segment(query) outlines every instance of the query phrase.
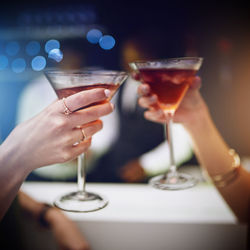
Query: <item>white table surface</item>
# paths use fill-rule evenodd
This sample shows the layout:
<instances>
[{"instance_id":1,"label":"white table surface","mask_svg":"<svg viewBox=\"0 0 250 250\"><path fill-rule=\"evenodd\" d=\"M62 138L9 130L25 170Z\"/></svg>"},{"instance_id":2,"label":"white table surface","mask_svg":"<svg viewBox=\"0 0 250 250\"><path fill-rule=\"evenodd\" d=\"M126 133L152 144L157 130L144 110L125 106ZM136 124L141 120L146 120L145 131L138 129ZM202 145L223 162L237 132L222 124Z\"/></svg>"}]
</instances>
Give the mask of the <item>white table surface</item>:
<instances>
[{"instance_id":1,"label":"white table surface","mask_svg":"<svg viewBox=\"0 0 250 250\"><path fill-rule=\"evenodd\" d=\"M107 207L99 211L88 213L66 213L69 217L77 223L90 242L93 250L103 249L116 250L136 250L142 249L146 250L179 249L245 249L246 245L246 226L237 223L237 220L227 205L213 186L206 183L202 183L193 188L180 191L167 191L157 190L145 184L101 184L91 183L87 185L87 190L105 195L109 199L109 203ZM54 198L60 195L76 190L76 184L65 183L24 182L22 189L32 197L39 201L52 203Z\"/></svg>"}]
</instances>

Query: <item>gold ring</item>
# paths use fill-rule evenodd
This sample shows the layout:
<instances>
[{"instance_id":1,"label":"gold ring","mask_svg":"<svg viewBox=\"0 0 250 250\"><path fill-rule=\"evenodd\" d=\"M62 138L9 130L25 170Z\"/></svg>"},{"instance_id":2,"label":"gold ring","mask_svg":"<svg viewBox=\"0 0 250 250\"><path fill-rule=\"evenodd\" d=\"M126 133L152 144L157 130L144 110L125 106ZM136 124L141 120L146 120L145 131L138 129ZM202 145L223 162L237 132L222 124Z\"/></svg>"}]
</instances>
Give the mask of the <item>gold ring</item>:
<instances>
[{"instance_id":1,"label":"gold ring","mask_svg":"<svg viewBox=\"0 0 250 250\"><path fill-rule=\"evenodd\" d=\"M67 99L63 98L62 99L62 100L64 108L64 114L67 115L71 114L72 112L67 106L65 100Z\"/></svg>"},{"instance_id":2,"label":"gold ring","mask_svg":"<svg viewBox=\"0 0 250 250\"><path fill-rule=\"evenodd\" d=\"M83 138L82 136L81 142L82 141L84 141L87 137L83 128L80 129L82 133Z\"/></svg>"}]
</instances>

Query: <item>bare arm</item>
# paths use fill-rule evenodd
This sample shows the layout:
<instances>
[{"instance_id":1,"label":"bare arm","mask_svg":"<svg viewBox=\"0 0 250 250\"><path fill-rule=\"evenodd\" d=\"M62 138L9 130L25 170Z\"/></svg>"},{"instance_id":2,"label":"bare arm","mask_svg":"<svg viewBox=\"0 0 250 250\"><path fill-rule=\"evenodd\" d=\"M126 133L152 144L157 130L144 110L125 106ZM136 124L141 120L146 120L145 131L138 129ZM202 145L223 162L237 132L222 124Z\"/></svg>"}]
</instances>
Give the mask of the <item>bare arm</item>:
<instances>
[{"instance_id":1,"label":"bare arm","mask_svg":"<svg viewBox=\"0 0 250 250\"><path fill-rule=\"evenodd\" d=\"M232 169L233 160L231 155L229 155L229 147L221 136L214 123L211 117L207 107L199 91L200 85L200 79L197 77L188 91L175 115L175 122L179 122L182 123L191 136L193 142L196 155L202 167L204 167L210 176L226 173ZM236 180L224 187L217 187L223 197L241 222L247 222L248 220L250 189L250 174L245 170L242 167ZM139 103L142 107L149 108L144 114L145 118L152 121L163 123L166 119L162 111L157 106L157 98L152 96L150 93L149 86L143 83L138 90L139 95L140 93Z\"/></svg>"},{"instance_id":2,"label":"bare arm","mask_svg":"<svg viewBox=\"0 0 250 250\"><path fill-rule=\"evenodd\" d=\"M219 132L215 126L207 110L201 110L201 114L197 113L197 118L194 123L184 125L189 132L192 138L194 145L195 152L198 158L200 163L207 171L210 176L214 176L219 174L223 174L229 172L232 168L233 159L229 152L229 148L221 136ZM236 180L223 187L217 187L218 190L241 222L248 222L249 218L249 209L250 187L250 174L245 169L241 168L238 176Z\"/></svg>"}]
</instances>

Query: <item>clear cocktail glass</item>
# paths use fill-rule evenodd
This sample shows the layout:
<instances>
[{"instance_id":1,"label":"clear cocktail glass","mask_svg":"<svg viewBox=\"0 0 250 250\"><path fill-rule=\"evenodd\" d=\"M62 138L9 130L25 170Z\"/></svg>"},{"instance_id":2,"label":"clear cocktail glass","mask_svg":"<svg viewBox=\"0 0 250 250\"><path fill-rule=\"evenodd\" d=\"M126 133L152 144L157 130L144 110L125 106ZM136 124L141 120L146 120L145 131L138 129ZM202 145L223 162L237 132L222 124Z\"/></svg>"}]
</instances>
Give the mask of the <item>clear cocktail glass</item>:
<instances>
[{"instance_id":1,"label":"clear cocktail glass","mask_svg":"<svg viewBox=\"0 0 250 250\"><path fill-rule=\"evenodd\" d=\"M164 125L166 139L168 139L169 147L170 167L166 173L155 177L151 178L149 182L155 188L166 190L179 190L189 188L193 186L197 183L197 179L187 174L178 172L175 162L174 155L172 131L173 119L176 110L180 104L196 74L202 64L203 59L199 57L185 57L181 58L175 58L162 60L140 61L130 63L131 68L139 73L140 81L149 84L151 93L157 95L159 107L164 111L166 118L166 122Z\"/></svg>"},{"instance_id":2,"label":"clear cocktail glass","mask_svg":"<svg viewBox=\"0 0 250 250\"><path fill-rule=\"evenodd\" d=\"M109 89L111 93L108 99L109 100L113 97L116 92L127 77L127 73L119 71L100 70L88 71L63 71L49 70L44 73L51 84L57 95L59 99L67 97L81 91L97 88L102 88ZM69 193L57 198L54 202L55 206L63 210L73 212L89 212L98 210L104 208L108 204L108 200L103 196L96 193L88 192L86 190L86 155L82 154L78 156L78 165L77 178L78 190L74 192Z\"/></svg>"}]
</instances>

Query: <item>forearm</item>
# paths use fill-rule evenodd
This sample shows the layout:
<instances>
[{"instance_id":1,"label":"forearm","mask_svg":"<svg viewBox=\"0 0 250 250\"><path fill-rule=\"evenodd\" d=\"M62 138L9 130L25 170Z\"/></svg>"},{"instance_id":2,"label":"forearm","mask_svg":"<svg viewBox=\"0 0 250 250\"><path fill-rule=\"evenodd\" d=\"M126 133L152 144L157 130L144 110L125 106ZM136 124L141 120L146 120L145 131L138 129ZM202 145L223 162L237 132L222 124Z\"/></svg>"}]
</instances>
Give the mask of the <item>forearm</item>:
<instances>
[{"instance_id":1,"label":"forearm","mask_svg":"<svg viewBox=\"0 0 250 250\"><path fill-rule=\"evenodd\" d=\"M219 174L226 172L231 168L232 164L232 157L228 153L229 148L225 141L224 141L212 120L208 111L205 107L200 110L196 112L196 115L190 124L184 124L185 128L187 129L190 134L192 139L195 152L198 158L201 165L205 167L210 175L214 175Z\"/></svg>"},{"instance_id":2,"label":"forearm","mask_svg":"<svg viewBox=\"0 0 250 250\"><path fill-rule=\"evenodd\" d=\"M21 207L25 214L27 214L32 218L38 221L41 215L44 211L45 205L45 203L39 202L35 200L25 193L21 191L18 192L18 197L19 203ZM50 207L46 212L44 215L44 218L49 225L52 226L57 223L60 219L65 217L61 211L54 207Z\"/></svg>"},{"instance_id":3,"label":"forearm","mask_svg":"<svg viewBox=\"0 0 250 250\"><path fill-rule=\"evenodd\" d=\"M15 197L21 185L29 173L28 169L21 165L23 164L22 160L18 158L19 153L18 148L13 147L9 146L7 141L0 146L0 188L1 192L0 193L0 221L4 215Z\"/></svg>"},{"instance_id":4,"label":"forearm","mask_svg":"<svg viewBox=\"0 0 250 250\"><path fill-rule=\"evenodd\" d=\"M197 156L202 167L204 167L209 175L212 176L224 174L232 169L233 158L229 153L229 148L221 136L214 124L207 109L203 108L197 115L192 124L186 124L186 129L190 132L194 145L195 152ZM250 174L242 168L236 180L224 187L217 187L222 196L232 209L240 221L247 222L248 220L250 189Z\"/></svg>"},{"instance_id":5,"label":"forearm","mask_svg":"<svg viewBox=\"0 0 250 250\"><path fill-rule=\"evenodd\" d=\"M44 207L44 203L38 202L23 192L21 191L18 192L18 197L19 203L24 212L28 214L32 217L38 219Z\"/></svg>"}]
</instances>

